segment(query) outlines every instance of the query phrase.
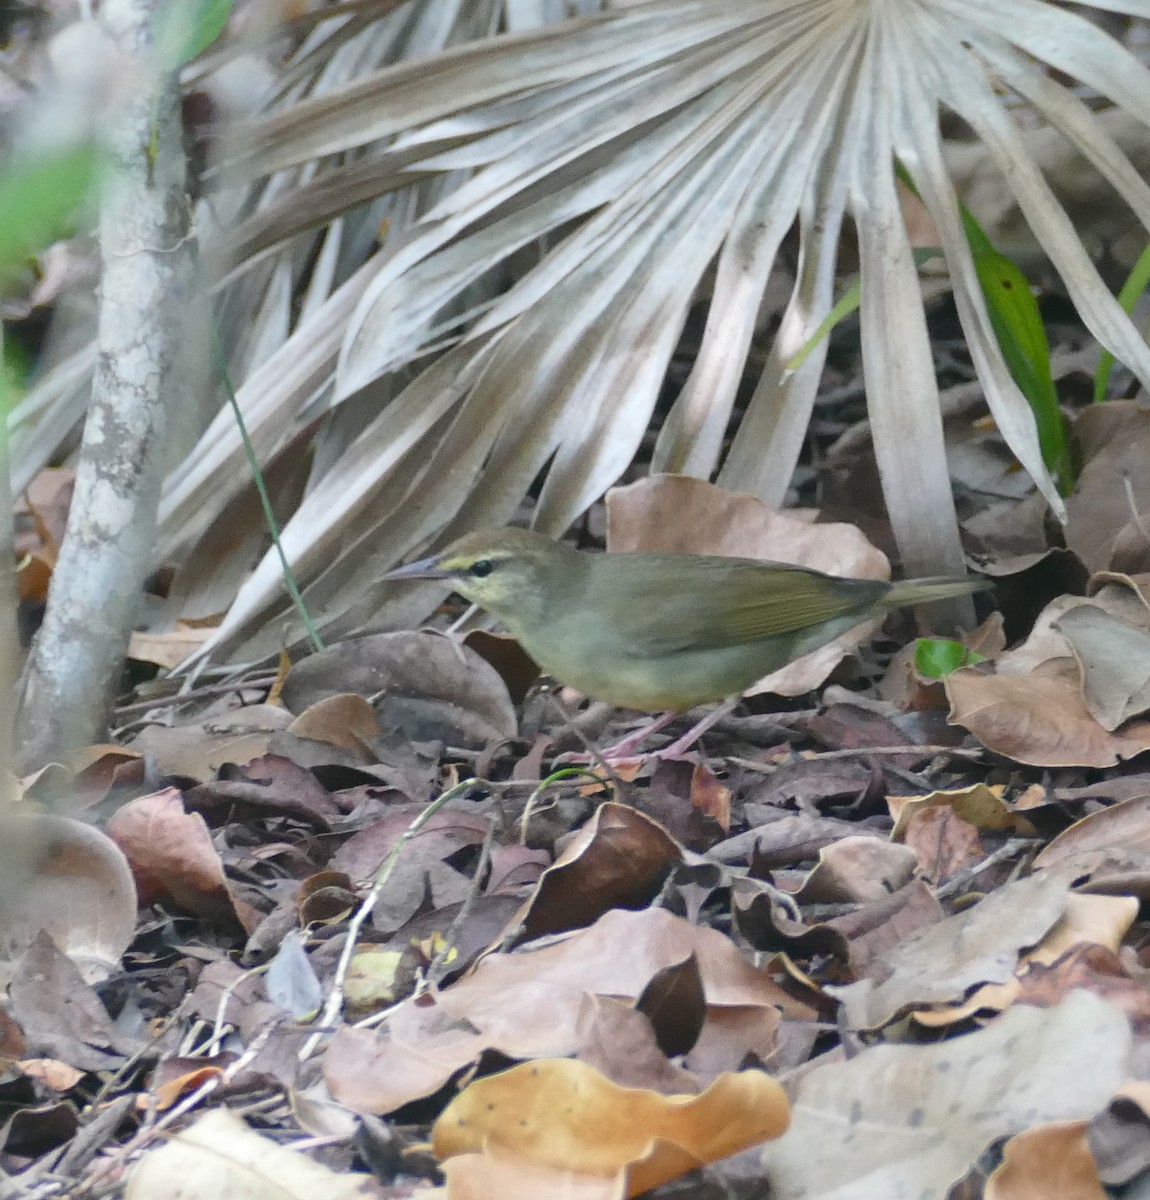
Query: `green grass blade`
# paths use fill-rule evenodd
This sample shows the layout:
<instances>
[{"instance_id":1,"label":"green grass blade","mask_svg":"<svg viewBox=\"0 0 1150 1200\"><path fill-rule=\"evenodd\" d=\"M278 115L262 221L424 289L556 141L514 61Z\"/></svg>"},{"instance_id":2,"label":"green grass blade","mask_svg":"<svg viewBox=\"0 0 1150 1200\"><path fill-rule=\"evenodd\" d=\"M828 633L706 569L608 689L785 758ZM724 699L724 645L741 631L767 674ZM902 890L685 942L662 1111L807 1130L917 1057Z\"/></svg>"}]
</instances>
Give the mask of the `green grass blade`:
<instances>
[{"instance_id":1,"label":"green grass blade","mask_svg":"<svg viewBox=\"0 0 1150 1200\"><path fill-rule=\"evenodd\" d=\"M1128 315L1132 313L1137 302L1150 285L1150 244L1143 251L1118 295L1119 304ZM1095 375L1093 399L1096 403L1105 400L1108 385L1115 361L1114 355L1103 349Z\"/></svg>"}]
</instances>

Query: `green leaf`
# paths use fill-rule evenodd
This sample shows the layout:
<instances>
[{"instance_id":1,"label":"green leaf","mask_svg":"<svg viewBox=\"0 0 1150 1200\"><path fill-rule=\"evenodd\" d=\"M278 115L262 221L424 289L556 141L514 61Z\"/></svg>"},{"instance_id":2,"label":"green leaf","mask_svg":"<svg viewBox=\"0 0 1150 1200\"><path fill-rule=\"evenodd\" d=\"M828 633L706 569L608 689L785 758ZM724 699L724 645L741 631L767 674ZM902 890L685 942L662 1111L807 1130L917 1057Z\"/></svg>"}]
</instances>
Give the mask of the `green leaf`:
<instances>
[{"instance_id":1,"label":"green leaf","mask_svg":"<svg viewBox=\"0 0 1150 1200\"><path fill-rule=\"evenodd\" d=\"M1058 406L1057 393L1050 371L1049 345L1038 307L1025 276L1013 262L995 250L988 236L971 212L962 204L961 211L964 229L987 305L992 327L1009 370L1034 413L1044 462L1062 493L1067 495L1073 488L1073 468L1066 437L1066 425ZM918 197L918 191L903 164L896 162L896 172L900 180Z\"/></svg>"},{"instance_id":2,"label":"green leaf","mask_svg":"<svg viewBox=\"0 0 1150 1200\"><path fill-rule=\"evenodd\" d=\"M1132 313L1137 302L1150 285L1150 244L1143 251L1118 295L1119 304L1128 315ZM1113 355L1108 351L1103 350L1096 370L1093 399L1096 403L1105 399L1108 384L1115 360Z\"/></svg>"},{"instance_id":3,"label":"green leaf","mask_svg":"<svg viewBox=\"0 0 1150 1200\"><path fill-rule=\"evenodd\" d=\"M829 336L834 327L852 313L858 309L860 300L860 284L856 281L838 301L805 343L786 364L786 370L790 372L797 371L823 339Z\"/></svg>"},{"instance_id":4,"label":"green leaf","mask_svg":"<svg viewBox=\"0 0 1150 1200\"><path fill-rule=\"evenodd\" d=\"M974 249L973 260L987 304L990 320L1011 375L1029 403L1034 414L1045 464L1065 495L1073 486L1072 470L1063 416L1059 408L1057 392L1051 373L1049 344L1037 304L1025 275L1011 260L993 250Z\"/></svg>"},{"instance_id":5,"label":"green leaf","mask_svg":"<svg viewBox=\"0 0 1150 1200\"><path fill-rule=\"evenodd\" d=\"M948 639L921 638L916 641L914 658L916 671L924 678L933 679L940 679L956 670L986 660L984 656L975 651L968 650L961 642Z\"/></svg>"},{"instance_id":6,"label":"green leaf","mask_svg":"<svg viewBox=\"0 0 1150 1200\"><path fill-rule=\"evenodd\" d=\"M4 339L0 356L0 439L7 436L7 423L4 419L19 400L21 389L19 382L24 376L18 356L13 350L9 341Z\"/></svg>"},{"instance_id":7,"label":"green leaf","mask_svg":"<svg viewBox=\"0 0 1150 1200\"><path fill-rule=\"evenodd\" d=\"M45 157L13 164L0 173L0 286L4 285L21 269L28 259L51 243L69 235L72 230L72 218L87 196L94 182L98 164L98 156L94 147L85 145Z\"/></svg>"},{"instance_id":8,"label":"green leaf","mask_svg":"<svg viewBox=\"0 0 1150 1200\"><path fill-rule=\"evenodd\" d=\"M834 327L859 308L861 292L859 281L855 281L842 296L808 339L786 364L786 372L792 372L798 370L821 341L828 336ZM920 269L927 262L934 258L942 256L941 247L924 247L914 249L913 253L916 264Z\"/></svg>"},{"instance_id":9,"label":"green leaf","mask_svg":"<svg viewBox=\"0 0 1150 1200\"><path fill-rule=\"evenodd\" d=\"M155 41L161 69L173 70L192 60L210 46L223 32L231 14L234 0L172 0L158 11L156 20Z\"/></svg>"},{"instance_id":10,"label":"green leaf","mask_svg":"<svg viewBox=\"0 0 1150 1200\"><path fill-rule=\"evenodd\" d=\"M973 215L963 204L961 211L964 229L972 254L993 253L994 248L987 235Z\"/></svg>"}]
</instances>

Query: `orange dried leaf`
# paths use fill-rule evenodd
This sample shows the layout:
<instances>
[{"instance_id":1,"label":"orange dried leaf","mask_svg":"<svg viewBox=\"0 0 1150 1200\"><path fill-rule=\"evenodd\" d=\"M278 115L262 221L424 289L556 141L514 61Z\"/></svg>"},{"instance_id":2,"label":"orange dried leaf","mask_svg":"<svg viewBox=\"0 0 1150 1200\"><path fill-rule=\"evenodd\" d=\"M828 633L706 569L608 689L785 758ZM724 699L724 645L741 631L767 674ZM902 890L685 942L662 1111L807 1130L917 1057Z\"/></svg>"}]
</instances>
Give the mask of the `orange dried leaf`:
<instances>
[{"instance_id":1,"label":"orange dried leaf","mask_svg":"<svg viewBox=\"0 0 1150 1200\"><path fill-rule=\"evenodd\" d=\"M626 1181L622 1172L613 1178L599 1175L585 1175L538 1165L519 1158L490 1153L456 1155L444 1165L444 1173L447 1179L446 1200L489 1200L496 1196L503 1200L537 1200L541 1197L561 1197L565 1200L621 1200L626 1194Z\"/></svg>"},{"instance_id":2,"label":"orange dried leaf","mask_svg":"<svg viewBox=\"0 0 1150 1200\"><path fill-rule=\"evenodd\" d=\"M1056 1196L1072 1200L1104 1200L1107 1194L1100 1181L1087 1138L1087 1121L1079 1120L1044 1124L1017 1134L1005 1144L1002 1164L988 1178L985 1191L986 1200L1042 1200Z\"/></svg>"},{"instance_id":3,"label":"orange dried leaf","mask_svg":"<svg viewBox=\"0 0 1150 1200\"><path fill-rule=\"evenodd\" d=\"M619 1087L587 1064L566 1058L530 1062L472 1083L445 1109L432 1130L433 1149L440 1159L492 1147L551 1168L611 1178L623 1169L628 1172L628 1195L634 1195L694 1169L783 1134L789 1123L789 1104L779 1083L761 1071L722 1074L705 1092L694 1096L667 1096L645 1089Z\"/></svg>"},{"instance_id":4,"label":"orange dried leaf","mask_svg":"<svg viewBox=\"0 0 1150 1200\"><path fill-rule=\"evenodd\" d=\"M142 1111L154 1106L156 1111L164 1111L170 1108L186 1095L196 1090L210 1079L223 1077L223 1072L219 1067L205 1066L196 1070L187 1072L152 1089L150 1093L137 1095L136 1107Z\"/></svg>"}]
</instances>

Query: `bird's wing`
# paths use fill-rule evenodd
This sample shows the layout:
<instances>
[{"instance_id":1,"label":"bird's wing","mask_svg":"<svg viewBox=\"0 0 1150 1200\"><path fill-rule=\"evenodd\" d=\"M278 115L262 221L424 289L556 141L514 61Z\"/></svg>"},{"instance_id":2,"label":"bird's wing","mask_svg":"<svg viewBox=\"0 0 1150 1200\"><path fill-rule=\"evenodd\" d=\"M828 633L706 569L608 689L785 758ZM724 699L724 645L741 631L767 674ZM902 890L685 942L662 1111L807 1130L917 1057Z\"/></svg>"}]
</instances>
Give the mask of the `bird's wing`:
<instances>
[{"instance_id":1,"label":"bird's wing","mask_svg":"<svg viewBox=\"0 0 1150 1200\"><path fill-rule=\"evenodd\" d=\"M654 554L617 555L628 560L610 574L594 578L593 589L601 587L616 599L609 606L620 642L642 655L667 654L688 649L718 648L800 631L857 608L861 615L890 589L885 581L839 579L790 565L712 556L689 556Z\"/></svg>"}]
</instances>

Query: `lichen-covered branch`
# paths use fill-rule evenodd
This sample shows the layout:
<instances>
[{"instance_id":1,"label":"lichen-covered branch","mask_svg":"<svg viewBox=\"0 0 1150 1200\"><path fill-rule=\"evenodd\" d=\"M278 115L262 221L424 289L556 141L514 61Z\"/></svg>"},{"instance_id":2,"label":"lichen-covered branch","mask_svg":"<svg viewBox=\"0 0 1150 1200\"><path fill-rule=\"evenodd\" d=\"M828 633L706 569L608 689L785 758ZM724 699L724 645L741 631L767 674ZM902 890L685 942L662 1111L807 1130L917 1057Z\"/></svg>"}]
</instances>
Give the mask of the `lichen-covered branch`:
<instances>
[{"instance_id":1,"label":"lichen-covered branch","mask_svg":"<svg viewBox=\"0 0 1150 1200\"><path fill-rule=\"evenodd\" d=\"M103 736L133 623L138 615L143 581L151 567L167 411L182 402L180 343L194 274L176 77L160 72L152 52L154 19L165 0L106 0L99 12L123 59L118 68L132 71L132 83L108 117L105 143L110 162L101 202L100 240L102 261L97 363L67 530L51 584L45 619L25 670L17 728L17 761L28 768Z\"/></svg>"}]
</instances>

